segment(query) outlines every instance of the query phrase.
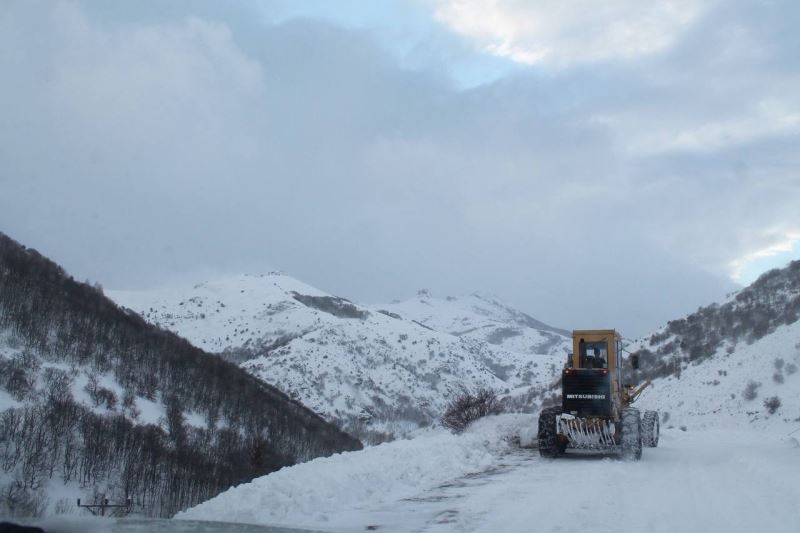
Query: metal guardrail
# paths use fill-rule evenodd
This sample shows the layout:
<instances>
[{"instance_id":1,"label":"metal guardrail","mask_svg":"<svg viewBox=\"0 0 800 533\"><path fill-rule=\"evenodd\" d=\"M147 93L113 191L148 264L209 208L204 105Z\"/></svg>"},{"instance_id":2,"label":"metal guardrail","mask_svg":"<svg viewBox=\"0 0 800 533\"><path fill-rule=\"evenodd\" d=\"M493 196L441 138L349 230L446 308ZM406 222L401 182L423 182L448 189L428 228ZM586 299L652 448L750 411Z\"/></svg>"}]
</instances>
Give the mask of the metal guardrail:
<instances>
[{"instance_id":1,"label":"metal guardrail","mask_svg":"<svg viewBox=\"0 0 800 533\"><path fill-rule=\"evenodd\" d=\"M77 506L87 510L96 516L106 516L106 510L110 512L109 516L118 517L124 516L130 513L132 508L132 498L127 498L124 504L110 504L108 499L106 498L101 499L99 503L81 503L81 499L77 498Z\"/></svg>"}]
</instances>

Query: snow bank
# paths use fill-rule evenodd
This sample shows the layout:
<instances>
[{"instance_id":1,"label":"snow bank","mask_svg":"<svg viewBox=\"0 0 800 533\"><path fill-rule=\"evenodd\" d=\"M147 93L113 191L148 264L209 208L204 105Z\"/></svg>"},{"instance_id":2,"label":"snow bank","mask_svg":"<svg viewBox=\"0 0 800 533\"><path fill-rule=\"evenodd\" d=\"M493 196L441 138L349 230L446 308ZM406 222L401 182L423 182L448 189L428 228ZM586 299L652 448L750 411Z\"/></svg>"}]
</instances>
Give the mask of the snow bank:
<instances>
[{"instance_id":1,"label":"snow bank","mask_svg":"<svg viewBox=\"0 0 800 533\"><path fill-rule=\"evenodd\" d=\"M358 509L404 499L466 474L485 470L493 466L510 448L509 439L520 434L522 429L535 423L535 417L528 415L500 415L476 421L464 434L454 435L444 430L436 430L413 439L382 444L361 451L344 453L286 468L229 490L208 501L177 515L177 519L223 521L274 525L283 523L298 527L340 527L348 525Z\"/></svg>"}]
</instances>

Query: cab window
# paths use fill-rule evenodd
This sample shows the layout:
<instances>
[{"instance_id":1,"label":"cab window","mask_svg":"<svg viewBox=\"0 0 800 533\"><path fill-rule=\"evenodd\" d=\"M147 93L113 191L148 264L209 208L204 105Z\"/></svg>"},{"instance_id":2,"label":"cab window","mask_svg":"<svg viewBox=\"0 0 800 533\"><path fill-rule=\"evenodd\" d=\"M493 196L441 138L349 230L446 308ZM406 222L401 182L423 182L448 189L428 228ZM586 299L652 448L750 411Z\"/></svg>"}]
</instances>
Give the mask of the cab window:
<instances>
[{"instance_id":1,"label":"cab window","mask_svg":"<svg viewBox=\"0 0 800 533\"><path fill-rule=\"evenodd\" d=\"M608 343L604 341L586 342L582 341L579 343L580 353L580 368L608 368Z\"/></svg>"}]
</instances>

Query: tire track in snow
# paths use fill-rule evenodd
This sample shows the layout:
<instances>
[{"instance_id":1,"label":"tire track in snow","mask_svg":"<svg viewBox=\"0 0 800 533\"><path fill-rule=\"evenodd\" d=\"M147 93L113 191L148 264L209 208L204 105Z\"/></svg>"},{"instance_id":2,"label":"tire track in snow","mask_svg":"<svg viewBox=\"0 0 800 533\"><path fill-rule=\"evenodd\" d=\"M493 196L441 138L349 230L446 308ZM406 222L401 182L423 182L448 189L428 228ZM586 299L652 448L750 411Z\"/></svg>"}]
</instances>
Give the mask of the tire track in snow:
<instances>
[{"instance_id":1,"label":"tire track in snow","mask_svg":"<svg viewBox=\"0 0 800 533\"><path fill-rule=\"evenodd\" d=\"M422 532L457 531L533 531L567 533L619 533L635 531L700 533L722 531L729 533L759 531L796 533L800 528L800 452L774 436L752 432L714 431L685 433L666 432L659 448L645 450L642 462L625 462L615 458L571 457L549 460L540 459L535 451L520 450L504 457L499 465L480 473L467 475L421 494L371 512L365 508L366 519L380 531L418 531Z\"/></svg>"}]
</instances>

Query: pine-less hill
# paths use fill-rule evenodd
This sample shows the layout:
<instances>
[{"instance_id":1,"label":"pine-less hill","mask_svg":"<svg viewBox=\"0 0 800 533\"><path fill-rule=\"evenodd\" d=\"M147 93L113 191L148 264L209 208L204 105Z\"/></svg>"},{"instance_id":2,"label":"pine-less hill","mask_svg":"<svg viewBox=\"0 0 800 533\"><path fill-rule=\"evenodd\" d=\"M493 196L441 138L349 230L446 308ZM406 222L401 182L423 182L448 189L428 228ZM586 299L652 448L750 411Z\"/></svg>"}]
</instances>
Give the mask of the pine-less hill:
<instances>
[{"instance_id":1,"label":"pine-less hill","mask_svg":"<svg viewBox=\"0 0 800 533\"><path fill-rule=\"evenodd\" d=\"M131 497L148 516L167 516L213 496L221 491L284 466L346 450L360 449L361 444L296 401L220 357L204 352L173 333L151 326L139 316L118 307L98 289L74 281L58 265L0 233L0 463L0 515L33 514L73 504L74 498L104 495L112 501Z\"/></svg>"},{"instance_id":2,"label":"pine-less hill","mask_svg":"<svg viewBox=\"0 0 800 533\"><path fill-rule=\"evenodd\" d=\"M144 291L108 291L115 301L139 313L149 321L172 330L204 348L223 354L256 376L290 394L340 426L374 442L393 434L405 434L438 419L449 399L462 389L493 388L517 409L534 409L533 392L551 382L563 357L550 352L513 351L478 336L450 334L378 306L366 307L324 292L280 272L275 273L232 276L190 286ZM520 337L544 343L558 351L546 338L531 331ZM466 311L478 321L471 305ZM564 338L553 332L557 345ZM497 319L491 327L502 329Z\"/></svg>"},{"instance_id":3,"label":"pine-less hill","mask_svg":"<svg viewBox=\"0 0 800 533\"><path fill-rule=\"evenodd\" d=\"M425 289L418 291L416 298L373 307L378 310L388 311L436 330L485 342L503 349L519 353L563 355L571 350L571 332L566 330L550 326L526 314L503 303L496 297L479 293L473 293L466 296L438 298Z\"/></svg>"}]
</instances>

